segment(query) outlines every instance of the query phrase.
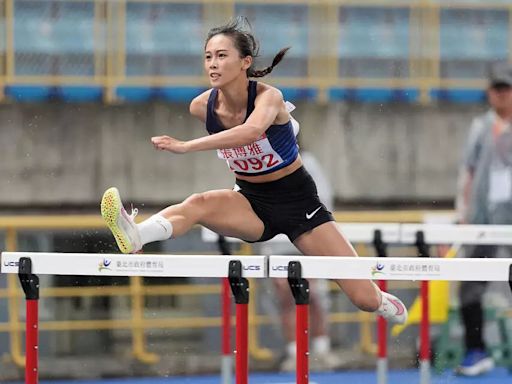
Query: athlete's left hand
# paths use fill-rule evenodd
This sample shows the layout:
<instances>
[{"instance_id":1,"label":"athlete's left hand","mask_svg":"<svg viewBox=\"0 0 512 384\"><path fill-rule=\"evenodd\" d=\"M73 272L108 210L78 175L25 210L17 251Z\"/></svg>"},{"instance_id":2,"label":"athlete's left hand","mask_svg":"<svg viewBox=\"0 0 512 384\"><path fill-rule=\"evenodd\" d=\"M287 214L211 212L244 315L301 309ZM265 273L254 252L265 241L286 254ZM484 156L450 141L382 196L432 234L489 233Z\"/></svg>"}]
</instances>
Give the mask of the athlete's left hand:
<instances>
[{"instance_id":1,"label":"athlete's left hand","mask_svg":"<svg viewBox=\"0 0 512 384\"><path fill-rule=\"evenodd\" d=\"M164 150L169 151L173 153L180 154L186 153L187 149L186 142L178 140L169 136L163 135L165 136L156 136L151 138L152 143L157 150Z\"/></svg>"}]
</instances>

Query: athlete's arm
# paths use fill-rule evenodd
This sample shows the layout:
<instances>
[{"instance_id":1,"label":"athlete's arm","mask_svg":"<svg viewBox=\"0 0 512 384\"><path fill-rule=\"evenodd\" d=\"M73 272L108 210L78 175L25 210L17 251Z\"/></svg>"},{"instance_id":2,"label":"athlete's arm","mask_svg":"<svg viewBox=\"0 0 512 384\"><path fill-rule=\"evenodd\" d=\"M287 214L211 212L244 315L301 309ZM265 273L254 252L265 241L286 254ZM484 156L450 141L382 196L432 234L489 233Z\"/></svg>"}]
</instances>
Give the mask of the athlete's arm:
<instances>
[{"instance_id":1,"label":"athlete's arm","mask_svg":"<svg viewBox=\"0 0 512 384\"><path fill-rule=\"evenodd\" d=\"M177 140L168 136L162 136L151 138L156 149L167 150L176 153L181 153L238 147L250 144L258 139L276 119L283 106L283 98L281 92L274 88L267 88L259 94L255 101L255 108L245 123L223 131L207 136L185 142ZM202 116L199 107L193 110L198 113L198 117ZM191 103L191 113L196 116L193 112Z\"/></svg>"},{"instance_id":2,"label":"athlete's arm","mask_svg":"<svg viewBox=\"0 0 512 384\"><path fill-rule=\"evenodd\" d=\"M204 123L206 122L207 106L209 96L211 92L211 89L204 92L200 95L196 97L192 100L190 104L189 109L190 114L200 120Z\"/></svg>"},{"instance_id":3,"label":"athlete's arm","mask_svg":"<svg viewBox=\"0 0 512 384\"><path fill-rule=\"evenodd\" d=\"M156 136L151 138L151 141L156 149L161 150L166 150L175 153L185 153L186 151L185 146L186 142L178 140L174 138L167 135L163 135L161 136ZM206 122L207 108L208 99L211 92L211 89L204 92L198 96L193 99L190 104L189 109L190 114L200 120L204 123Z\"/></svg>"}]
</instances>

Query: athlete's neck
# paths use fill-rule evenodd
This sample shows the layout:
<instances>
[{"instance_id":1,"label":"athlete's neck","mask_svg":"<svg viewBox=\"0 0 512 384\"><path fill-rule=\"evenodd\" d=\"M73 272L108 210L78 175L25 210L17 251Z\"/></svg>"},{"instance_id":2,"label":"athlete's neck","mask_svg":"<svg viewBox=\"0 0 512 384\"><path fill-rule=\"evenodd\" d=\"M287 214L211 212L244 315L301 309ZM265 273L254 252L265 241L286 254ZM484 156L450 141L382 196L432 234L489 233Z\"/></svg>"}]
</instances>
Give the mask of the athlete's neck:
<instances>
[{"instance_id":1,"label":"athlete's neck","mask_svg":"<svg viewBox=\"0 0 512 384\"><path fill-rule=\"evenodd\" d=\"M246 111L247 107L248 99L248 90L249 80L246 78L244 78L230 83L223 87L219 89L218 103L222 105L224 110L234 114L240 113Z\"/></svg>"}]
</instances>

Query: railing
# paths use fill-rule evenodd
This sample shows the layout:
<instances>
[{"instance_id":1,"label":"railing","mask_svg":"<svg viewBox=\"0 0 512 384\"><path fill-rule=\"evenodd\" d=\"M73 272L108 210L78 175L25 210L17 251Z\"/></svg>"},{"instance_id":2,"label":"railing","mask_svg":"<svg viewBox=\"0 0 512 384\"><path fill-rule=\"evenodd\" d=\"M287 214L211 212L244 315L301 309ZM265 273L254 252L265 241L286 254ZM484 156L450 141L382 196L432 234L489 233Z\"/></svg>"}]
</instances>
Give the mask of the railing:
<instances>
[{"instance_id":1,"label":"railing","mask_svg":"<svg viewBox=\"0 0 512 384\"><path fill-rule=\"evenodd\" d=\"M187 329L196 328L217 327L221 325L221 317L190 317L159 319L149 319L144 317L144 299L149 296L172 295L203 295L220 293L220 286L204 285L166 285L144 286L141 277L130 277L128 286L103 286L100 290L94 287L54 287L41 290L41 296L46 298L55 297L115 297L126 296L131 299L131 317L127 319L119 319L67 321L41 321L40 330L51 331L101 330L125 329L130 330L132 338L132 352L134 357L143 363L153 363L158 361L158 356L146 349L145 333L146 329L178 328ZM101 217L94 215L71 215L67 216L0 216L0 231L5 231L5 251L18 251L18 235L19 231L78 230L105 228ZM6 289L0 289L0 299L6 299L8 303L8 318L6 323L0 322L0 332L8 332L10 339L10 355L13 362L20 367L24 365L22 341L23 324L19 317L20 304L23 294L15 275L8 275ZM339 212L335 216L338 221L353 222L377 221L382 222L422 222L428 211L392 211L372 212L362 211L360 212ZM375 353L375 347L373 343L371 326L374 320L372 315L361 312L355 313L331 313L329 319L331 323L361 322L359 349L367 353ZM258 314L255 306L256 300L252 300L249 323L252 335L249 342L249 352L255 359L270 359L273 353L259 344L257 328L273 322L269 316ZM241 253L252 254L251 247L247 245L241 249ZM363 246L357 246L360 254L369 254ZM256 285L253 284L253 294L257 294Z\"/></svg>"},{"instance_id":2,"label":"railing","mask_svg":"<svg viewBox=\"0 0 512 384\"><path fill-rule=\"evenodd\" d=\"M486 0L481 2L467 1L405 0L400 1L362 0L285 1L281 0L210 0L200 1L166 0L0 0L4 33L0 43L2 58L0 69L0 88L8 97L17 98L25 92L32 92L31 97L60 97L74 99L99 97L108 102L134 98L162 97L167 100L186 99L208 85L202 73L202 45L207 31L211 26L221 24L233 15L244 14L254 21L255 33L261 40L265 63L281 46L292 45L286 63L279 66L268 80L296 96L322 101L368 97L394 97L401 100L427 102L433 99L443 99L445 91L473 91L480 94L485 87L486 68L490 62L512 60L512 41L508 32L512 29L512 4L501 1Z\"/></svg>"}]
</instances>

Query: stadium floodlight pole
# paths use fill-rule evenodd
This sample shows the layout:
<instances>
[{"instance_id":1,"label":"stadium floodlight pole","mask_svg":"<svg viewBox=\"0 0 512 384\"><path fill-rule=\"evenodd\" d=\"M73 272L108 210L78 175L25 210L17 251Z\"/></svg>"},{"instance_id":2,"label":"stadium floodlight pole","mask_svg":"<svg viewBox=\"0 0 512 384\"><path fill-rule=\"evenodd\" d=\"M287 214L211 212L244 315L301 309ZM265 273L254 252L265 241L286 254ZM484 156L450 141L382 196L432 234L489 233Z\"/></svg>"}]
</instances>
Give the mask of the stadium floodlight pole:
<instances>
[{"instance_id":1,"label":"stadium floodlight pole","mask_svg":"<svg viewBox=\"0 0 512 384\"><path fill-rule=\"evenodd\" d=\"M388 368L387 347L387 322L385 318L378 315L377 322L378 355L377 366L377 384L387 384L387 372ZM383 240L381 229L376 229L374 232L374 237L373 244L377 254L377 256L382 258L387 257L387 250L385 242ZM387 280L379 280L378 283L379 288L383 291L387 291ZM376 268L377 273L379 268Z\"/></svg>"},{"instance_id":2,"label":"stadium floodlight pole","mask_svg":"<svg viewBox=\"0 0 512 384\"><path fill-rule=\"evenodd\" d=\"M420 369L420 384L430 384L430 359L431 355L430 336L429 301L429 280L422 280L420 284L421 306L420 337L419 365ZM419 257L426 258L430 257L429 247L425 242L424 232L419 230L416 234L416 245Z\"/></svg>"},{"instance_id":3,"label":"stadium floodlight pole","mask_svg":"<svg viewBox=\"0 0 512 384\"><path fill-rule=\"evenodd\" d=\"M248 384L248 314L249 292L249 285L248 280L242 277L242 263L238 260L234 260L229 262L229 270L228 277L233 294L235 298L236 308L236 335L235 368L236 384Z\"/></svg>"},{"instance_id":4,"label":"stadium floodlight pole","mask_svg":"<svg viewBox=\"0 0 512 384\"><path fill-rule=\"evenodd\" d=\"M25 384L38 384L38 306L39 296L39 277L32 273L32 263L30 258L24 257L18 261L18 266L19 270L18 275L23 290L25 294L26 306L26 329L25 352Z\"/></svg>"},{"instance_id":5,"label":"stadium floodlight pole","mask_svg":"<svg viewBox=\"0 0 512 384\"><path fill-rule=\"evenodd\" d=\"M222 333L221 350L222 354L221 367L221 384L231 384L233 367L232 364L231 337L231 300L230 283L227 277L222 278L221 293L222 328ZM231 250L225 237L219 234L217 242L220 253L224 255L231 255Z\"/></svg>"}]
</instances>

